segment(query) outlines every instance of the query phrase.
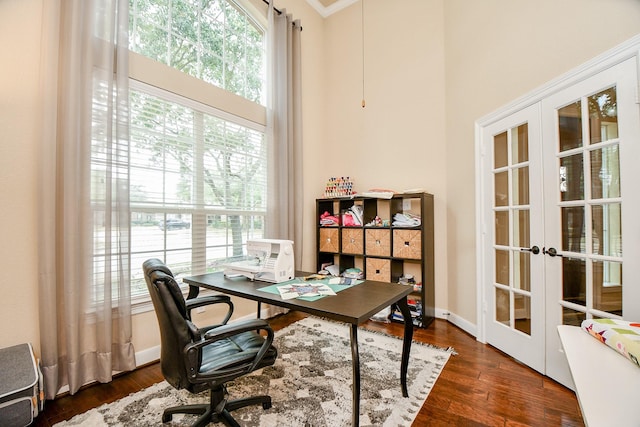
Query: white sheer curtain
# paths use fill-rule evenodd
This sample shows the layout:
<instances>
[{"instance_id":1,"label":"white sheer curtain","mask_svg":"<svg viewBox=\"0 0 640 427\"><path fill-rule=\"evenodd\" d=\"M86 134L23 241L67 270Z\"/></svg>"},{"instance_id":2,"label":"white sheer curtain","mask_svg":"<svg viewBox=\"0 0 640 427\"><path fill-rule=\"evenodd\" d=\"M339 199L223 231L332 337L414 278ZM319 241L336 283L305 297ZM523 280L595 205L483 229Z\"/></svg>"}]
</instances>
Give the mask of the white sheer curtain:
<instances>
[{"instance_id":1,"label":"white sheer curtain","mask_svg":"<svg viewBox=\"0 0 640 427\"><path fill-rule=\"evenodd\" d=\"M132 342L130 291L128 181L127 169L128 111L128 0L48 0L43 2L43 22L41 67L42 123L39 230L39 302L41 358L45 384L45 398L52 399L66 385L72 394L84 384L94 381L107 382L112 379L112 372L135 369L135 357Z\"/></svg>"},{"instance_id":2,"label":"white sheer curtain","mask_svg":"<svg viewBox=\"0 0 640 427\"><path fill-rule=\"evenodd\" d=\"M272 1L268 5L267 56L267 131L269 153L269 191L266 236L270 238L287 239L294 241L295 268L300 269L302 257L303 191L302 160L301 68L301 28L299 20L295 20L283 10L279 13L275 10ZM267 306L267 317L286 311L279 307Z\"/></svg>"},{"instance_id":3,"label":"white sheer curtain","mask_svg":"<svg viewBox=\"0 0 640 427\"><path fill-rule=\"evenodd\" d=\"M301 29L299 20L295 20L283 10L279 14L270 2L268 10L267 70L267 133L269 140L269 194L267 231L268 237L294 240L296 267L300 265L302 254L301 250L302 224L302 192L303 186L302 163L301 82L300 47Z\"/></svg>"}]
</instances>

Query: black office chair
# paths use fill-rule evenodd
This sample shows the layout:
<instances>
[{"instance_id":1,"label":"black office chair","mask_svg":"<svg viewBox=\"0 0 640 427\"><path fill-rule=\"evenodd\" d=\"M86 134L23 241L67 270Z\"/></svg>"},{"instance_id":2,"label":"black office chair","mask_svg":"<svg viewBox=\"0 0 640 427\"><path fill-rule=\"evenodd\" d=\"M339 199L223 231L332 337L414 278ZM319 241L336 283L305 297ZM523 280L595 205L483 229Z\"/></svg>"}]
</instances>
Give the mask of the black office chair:
<instances>
[{"instance_id":1,"label":"black office chair","mask_svg":"<svg viewBox=\"0 0 640 427\"><path fill-rule=\"evenodd\" d=\"M261 404L265 410L271 408L271 398L265 395L227 401L226 383L263 367L273 365L277 356L277 349L272 346L274 332L266 321L257 319L226 324L233 311L233 305L229 297L224 295L208 296L185 300L172 273L164 263L157 259L149 259L143 263L144 275L158 319L161 337L161 366L164 377L173 387L197 393L210 389L209 403L176 407L165 409L162 418L163 423L171 421L173 414L181 413L201 415L193 425L204 426L212 422L222 422L228 426L239 426L229 412L249 405ZM191 321L191 310L200 306L220 303L228 305L227 315L220 325L199 328ZM258 331L266 331L266 338L260 335Z\"/></svg>"}]
</instances>

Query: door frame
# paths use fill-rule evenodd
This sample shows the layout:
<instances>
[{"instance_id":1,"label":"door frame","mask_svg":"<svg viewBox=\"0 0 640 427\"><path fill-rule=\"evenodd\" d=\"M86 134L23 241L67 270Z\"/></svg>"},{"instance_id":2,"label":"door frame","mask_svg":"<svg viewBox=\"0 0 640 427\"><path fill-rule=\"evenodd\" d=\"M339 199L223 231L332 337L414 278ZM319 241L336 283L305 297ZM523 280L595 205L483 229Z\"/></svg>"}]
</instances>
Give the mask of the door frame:
<instances>
[{"instance_id":1,"label":"door frame","mask_svg":"<svg viewBox=\"0 0 640 427\"><path fill-rule=\"evenodd\" d=\"M491 227L490 219L485 217L488 207L486 203L486 196L483 194L487 177L490 176L484 168L483 153L483 148L488 141L483 140L484 128L517 112L538 103L557 92L603 71L630 58L635 58L640 64L640 34L596 57L501 108L475 121L475 152L476 192L475 196L476 212L476 276L477 340L486 344L486 330L487 320L491 318L491 313L487 313L485 297L486 293L486 287L491 285L484 282L487 272L487 256L484 252ZM635 102L640 104L639 88L636 84ZM639 75L635 78L640 81Z\"/></svg>"}]
</instances>

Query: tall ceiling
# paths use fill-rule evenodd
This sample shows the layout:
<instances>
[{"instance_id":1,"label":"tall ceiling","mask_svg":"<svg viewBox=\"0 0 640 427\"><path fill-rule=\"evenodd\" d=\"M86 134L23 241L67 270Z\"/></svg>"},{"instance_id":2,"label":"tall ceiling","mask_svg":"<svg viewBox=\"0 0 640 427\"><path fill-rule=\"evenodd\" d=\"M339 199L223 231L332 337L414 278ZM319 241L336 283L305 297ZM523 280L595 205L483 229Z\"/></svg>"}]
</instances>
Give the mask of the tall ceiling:
<instances>
[{"instance_id":1,"label":"tall ceiling","mask_svg":"<svg viewBox=\"0 0 640 427\"><path fill-rule=\"evenodd\" d=\"M336 12L350 5L363 0L306 0L322 17L327 17Z\"/></svg>"}]
</instances>

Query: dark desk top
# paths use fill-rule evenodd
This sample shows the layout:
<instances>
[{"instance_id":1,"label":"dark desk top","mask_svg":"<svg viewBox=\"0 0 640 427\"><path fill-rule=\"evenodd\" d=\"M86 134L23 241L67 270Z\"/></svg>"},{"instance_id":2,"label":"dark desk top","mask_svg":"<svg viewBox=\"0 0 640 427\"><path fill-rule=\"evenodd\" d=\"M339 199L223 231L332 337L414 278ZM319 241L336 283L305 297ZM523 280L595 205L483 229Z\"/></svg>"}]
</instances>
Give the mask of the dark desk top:
<instances>
[{"instance_id":1,"label":"dark desk top","mask_svg":"<svg viewBox=\"0 0 640 427\"><path fill-rule=\"evenodd\" d=\"M230 295L270 304L304 312L321 317L328 318L356 325L362 323L384 308L405 297L412 292L412 287L398 284L365 280L363 283L348 288L339 292L334 296L328 296L315 301L307 301L299 299L283 300L280 295L257 290L273 284L268 282L254 281L241 277L237 278L227 278L220 272L199 275L183 278L184 282L191 285L214 290ZM307 276L311 274L306 272L296 272L296 277Z\"/></svg>"}]
</instances>

